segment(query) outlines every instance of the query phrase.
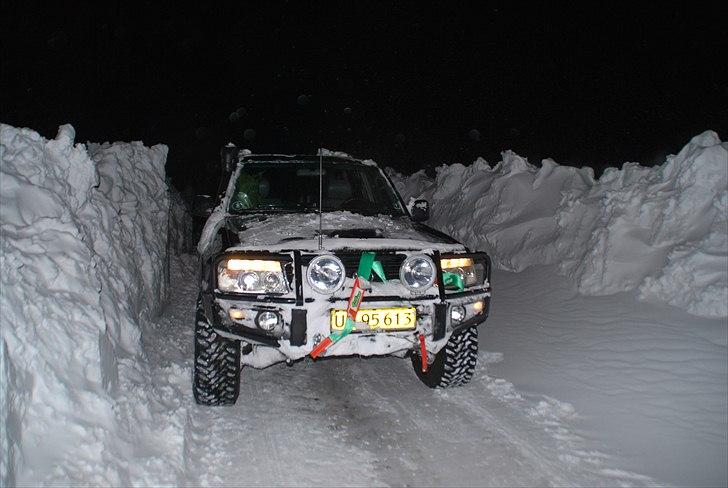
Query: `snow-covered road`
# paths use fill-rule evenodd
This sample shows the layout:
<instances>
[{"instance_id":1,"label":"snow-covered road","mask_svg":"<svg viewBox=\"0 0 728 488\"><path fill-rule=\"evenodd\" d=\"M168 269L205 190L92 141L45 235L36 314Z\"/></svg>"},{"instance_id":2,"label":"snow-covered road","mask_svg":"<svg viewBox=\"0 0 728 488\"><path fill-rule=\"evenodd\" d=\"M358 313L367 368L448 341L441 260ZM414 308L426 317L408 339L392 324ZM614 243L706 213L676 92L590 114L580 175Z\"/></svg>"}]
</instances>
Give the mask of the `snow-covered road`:
<instances>
[{"instance_id":1,"label":"snow-covered road","mask_svg":"<svg viewBox=\"0 0 728 488\"><path fill-rule=\"evenodd\" d=\"M596 449L611 456L605 464L649 475L661 483L680 486L725 486L728 475L728 330L726 320L696 317L674 307L638 302L634 292L588 298L578 294L565 278L557 276L555 267L539 267L516 273L501 272L496 275L498 306L480 338L486 349L501 352L503 360L490 366L488 374L509 379L523 396L548 395L573 406L575 414L571 416L570 429Z\"/></svg>"},{"instance_id":2,"label":"snow-covered road","mask_svg":"<svg viewBox=\"0 0 728 488\"><path fill-rule=\"evenodd\" d=\"M521 393L508 381L492 377L488 370L504 356L492 352L487 340L492 333L483 328L479 370L470 386L451 390L429 390L419 383L408 361L392 358L302 361L291 367L279 365L262 370L244 370L240 397L235 407L211 408L194 405L189 384L193 339L191 323L195 298L194 257L187 256L173 262L172 283L175 291L163 315L143 331L144 350L155 385L153 402L160 407L150 423L159 442L136 447L142 464L129 481L133 483L161 483L219 485L410 485L437 486L652 485L651 478L623 470L623 460L594 446L604 447L602 438L588 439L578 434L574 422L581 418L571 405L534 392ZM490 325L508 326L501 320Z\"/></svg>"}]
</instances>

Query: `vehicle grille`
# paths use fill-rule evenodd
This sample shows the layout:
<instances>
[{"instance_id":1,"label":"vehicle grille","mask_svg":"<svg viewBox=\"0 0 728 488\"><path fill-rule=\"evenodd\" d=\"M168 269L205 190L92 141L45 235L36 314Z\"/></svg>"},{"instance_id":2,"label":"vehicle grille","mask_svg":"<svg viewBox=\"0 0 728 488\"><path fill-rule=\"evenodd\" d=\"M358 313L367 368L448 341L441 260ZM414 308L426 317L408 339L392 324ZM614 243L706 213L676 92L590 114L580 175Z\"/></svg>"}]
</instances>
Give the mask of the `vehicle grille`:
<instances>
[{"instance_id":1,"label":"vehicle grille","mask_svg":"<svg viewBox=\"0 0 728 488\"><path fill-rule=\"evenodd\" d=\"M391 252L377 252L375 259L381 262L384 270L385 276L388 280L395 279L399 279L399 272L401 265L407 257L403 254L399 254ZM353 277L358 268L361 255L361 251L354 251L350 252L338 252L334 253L343 263L345 268L347 277ZM302 263L305 267L316 256L314 255L302 255ZM379 281L377 277L373 274L372 281Z\"/></svg>"}]
</instances>

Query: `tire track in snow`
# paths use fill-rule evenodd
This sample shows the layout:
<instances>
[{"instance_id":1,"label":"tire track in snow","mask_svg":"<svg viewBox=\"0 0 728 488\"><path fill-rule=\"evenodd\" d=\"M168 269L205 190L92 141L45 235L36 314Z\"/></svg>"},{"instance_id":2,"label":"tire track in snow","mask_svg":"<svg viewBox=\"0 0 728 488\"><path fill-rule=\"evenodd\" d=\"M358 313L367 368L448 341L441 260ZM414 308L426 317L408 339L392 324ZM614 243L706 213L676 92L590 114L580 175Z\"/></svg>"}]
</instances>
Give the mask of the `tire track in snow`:
<instances>
[{"instance_id":1,"label":"tire track in snow","mask_svg":"<svg viewBox=\"0 0 728 488\"><path fill-rule=\"evenodd\" d=\"M464 392L463 396L458 399L456 408L462 408L494 424L499 432L524 451L527 458L531 459L555 478L548 480L549 485L594 486L657 486L649 477L609 468L603 464L610 458L601 452L584 450L583 446L584 442L580 437L572 433L570 428L561 417L560 411L565 405L554 399L546 397L536 403L531 403L514 390L510 383L487 376L481 371L480 382L491 382L498 385L496 395L506 395L508 399L495 397L513 409L512 413L500 411L497 417L491 412L497 408L486 409L482 405L480 394L473 390ZM535 429L523 428L524 414L527 418L525 423L531 423Z\"/></svg>"},{"instance_id":2,"label":"tire track in snow","mask_svg":"<svg viewBox=\"0 0 728 488\"><path fill-rule=\"evenodd\" d=\"M195 427L209 430L208 444L195 446L191 461L204 458L208 461L201 467L206 473L197 478L204 484L262 486L290 486L311 485L334 486L363 486L380 485L373 473L366 451L347 444L341 438L340 431L332 420L331 412L338 409L335 398L323 393L322 388L327 388L326 378L316 373L316 365L305 363L293 370L281 364L263 370L243 369L240 397L236 405L231 407L215 408L194 406L194 415L200 419ZM349 468L341 471L340 466Z\"/></svg>"},{"instance_id":3,"label":"tire track in snow","mask_svg":"<svg viewBox=\"0 0 728 488\"><path fill-rule=\"evenodd\" d=\"M264 428L262 431L264 442L263 456L270 459L275 459L281 450L282 444L278 441L277 429ZM271 465L271 471L273 475L273 485L278 486L282 486L283 477L278 462L273 462ZM263 398L257 383L254 380L251 384L251 391L255 394L254 398Z\"/></svg>"},{"instance_id":4,"label":"tire track in snow","mask_svg":"<svg viewBox=\"0 0 728 488\"><path fill-rule=\"evenodd\" d=\"M560 473L568 471L568 467L556 459L551 461L530 447L530 443L512 434L514 427L505 428L492 416L476 415L446 400L452 393L466 390L433 391L423 387L415 377L408 361L391 358L333 360L328 363L338 364L337 368L331 368L331 395L342 397L346 407L339 412L337 422L351 443L366 447L376 458L375 467L387 484L482 485L570 484ZM508 467L514 464L516 458L521 466L538 464L541 468L534 473L532 467L518 474ZM476 401L494 401L487 392ZM322 367L328 362L322 362L316 367ZM490 443L479 443L486 438ZM503 409L496 403L496 409Z\"/></svg>"}]
</instances>

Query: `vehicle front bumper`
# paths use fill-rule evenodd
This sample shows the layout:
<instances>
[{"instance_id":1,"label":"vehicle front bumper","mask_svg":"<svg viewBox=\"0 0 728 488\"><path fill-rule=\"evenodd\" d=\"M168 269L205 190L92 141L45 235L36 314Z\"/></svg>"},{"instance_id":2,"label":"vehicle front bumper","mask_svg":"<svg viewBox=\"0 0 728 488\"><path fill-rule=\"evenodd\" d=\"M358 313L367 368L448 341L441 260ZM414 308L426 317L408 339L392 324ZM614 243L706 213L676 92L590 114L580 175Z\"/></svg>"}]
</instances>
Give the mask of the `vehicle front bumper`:
<instances>
[{"instance_id":1,"label":"vehicle front bumper","mask_svg":"<svg viewBox=\"0 0 728 488\"><path fill-rule=\"evenodd\" d=\"M276 348L280 354L279 360L295 360L308 355L318 342L330 334L330 310L335 309L346 309L347 299L320 297L306 299L302 306L296 304L294 300L270 297L244 297L215 293L209 301L209 316L214 329L223 336L240 340L257 347ZM462 292L441 301L439 295L426 295L405 300L395 296L365 296L360 309L403 307L415 307L417 316L416 328L403 331L359 330L345 337L327 351L326 356L338 356L359 355L363 356L401 354L419 347L418 338L420 334L425 335L428 352L434 354L442 348L451 334L458 330L480 324L486 320L490 311L490 288L482 288L471 292ZM262 311L271 311L280 315L281 325L268 332L261 330L256 324L255 317ZM451 308L458 305L465 307L467 316L459 323L451 319ZM245 315L245 319L233 320L230 316L230 309L236 309ZM482 302L480 311L476 312L474 303Z\"/></svg>"}]
</instances>

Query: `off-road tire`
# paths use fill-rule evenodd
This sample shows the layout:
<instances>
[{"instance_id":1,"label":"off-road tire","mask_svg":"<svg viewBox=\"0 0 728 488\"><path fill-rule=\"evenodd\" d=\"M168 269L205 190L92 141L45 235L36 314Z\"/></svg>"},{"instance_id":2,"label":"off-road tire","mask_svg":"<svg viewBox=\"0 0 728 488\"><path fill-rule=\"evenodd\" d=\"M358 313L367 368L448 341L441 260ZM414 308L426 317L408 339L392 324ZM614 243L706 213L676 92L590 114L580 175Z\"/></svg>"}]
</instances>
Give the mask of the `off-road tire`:
<instances>
[{"instance_id":1,"label":"off-road tire","mask_svg":"<svg viewBox=\"0 0 728 488\"><path fill-rule=\"evenodd\" d=\"M235 404L239 394L241 364L240 363L240 341L227 339L216 333L198 306L196 315L193 378L193 391L196 402L201 405L213 406L230 405Z\"/></svg>"},{"instance_id":2,"label":"off-road tire","mask_svg":"<svg viewBox=\"0 0 728 488\"><path fill-rule=\"evenodd\" d=\"M431 388L447 388L461 386L467 384L473 376L477 364L478 344L478 330L476 325L454 333L443 348L436 354L433 363L428 366L427 372L423 373L421 366L421 357L414 353L411 358L414 369L418 377L423 383Z\"/></svg>"}]
</instances>

